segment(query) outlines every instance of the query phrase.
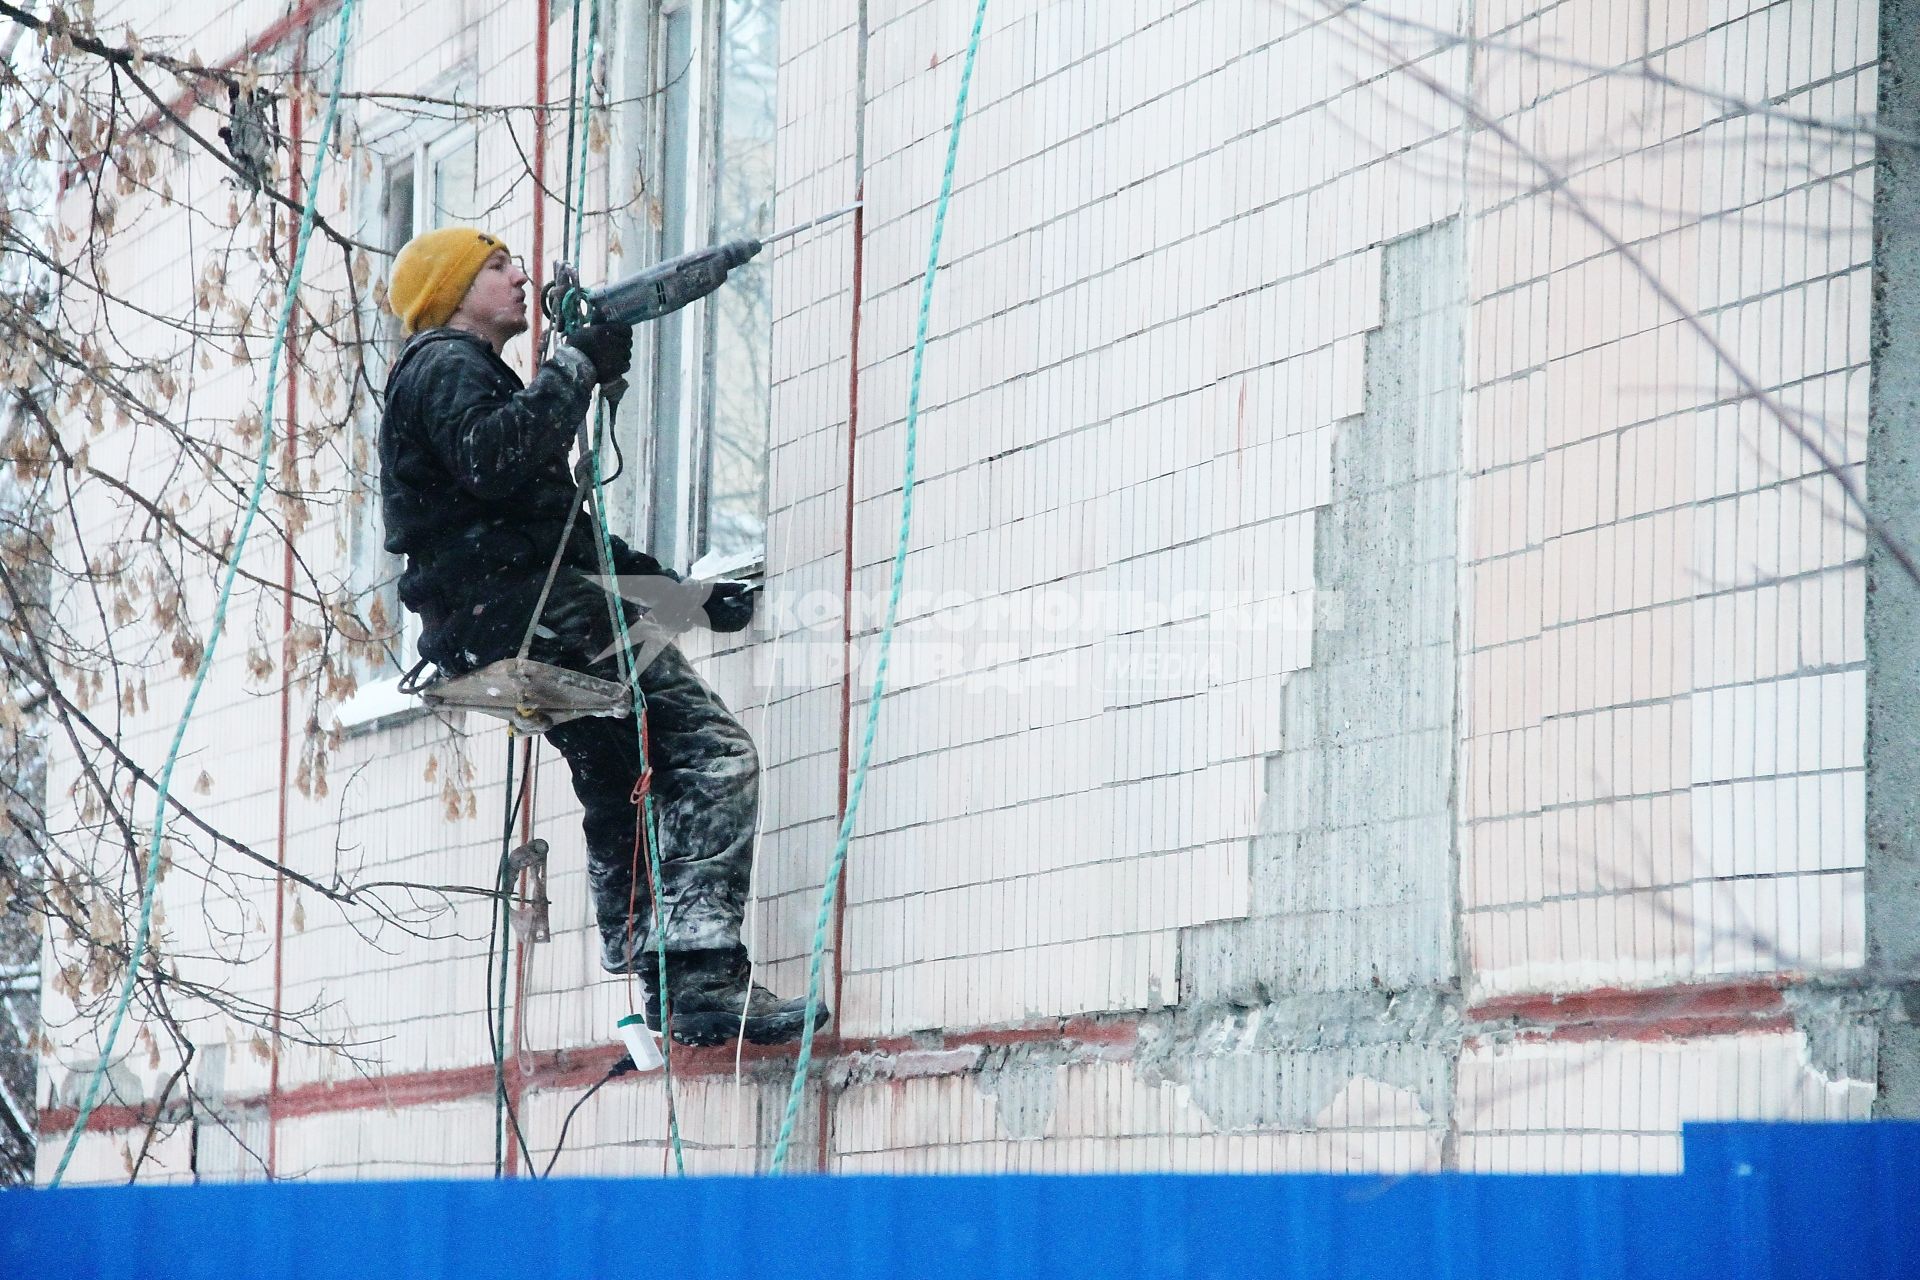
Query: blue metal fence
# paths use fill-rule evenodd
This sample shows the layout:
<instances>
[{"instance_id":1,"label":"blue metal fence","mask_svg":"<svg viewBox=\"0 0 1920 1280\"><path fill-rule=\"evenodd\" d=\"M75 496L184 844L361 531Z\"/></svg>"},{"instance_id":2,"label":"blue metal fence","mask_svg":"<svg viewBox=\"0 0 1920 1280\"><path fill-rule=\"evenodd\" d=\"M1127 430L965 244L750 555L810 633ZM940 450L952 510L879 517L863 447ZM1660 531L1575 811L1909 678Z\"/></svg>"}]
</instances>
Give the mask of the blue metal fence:
<instances>
[{"instance_id":1,"label":"blue metal fence","mask_svg":"<svg viewBox=\"0 0 1920 1280\"><path fill-rule=\"evenodd\" d=\"M1920 1274L1920 1123L1689 1126L1683 1175L1153 1176L822 1177L298 1184L0 1192L0 1278L348 1277L596 1279L630 1273L684 1280L732 1278L1007 1277L1413 1277L1887 1277Z\"/></svg>"}]
</instances>

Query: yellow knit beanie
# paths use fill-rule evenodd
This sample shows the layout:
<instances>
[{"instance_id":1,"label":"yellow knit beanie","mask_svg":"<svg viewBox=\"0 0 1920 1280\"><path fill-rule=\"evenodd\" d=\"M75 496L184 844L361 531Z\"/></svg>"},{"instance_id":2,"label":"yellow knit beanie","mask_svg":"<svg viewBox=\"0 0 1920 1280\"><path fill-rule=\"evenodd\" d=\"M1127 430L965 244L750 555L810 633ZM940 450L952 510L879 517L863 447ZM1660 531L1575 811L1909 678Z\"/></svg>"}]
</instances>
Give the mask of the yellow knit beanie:
<instances>
[{"instance_id":1,"label":"yellow knit beanie","mask_svg":"<svg viewBox=\"0 0 1920 1280\"><path fill-rule=\"evenodd\" d=\"M409 335L445 324L458 308L477 273L493 253L507 248L500 239L472 227L448 227L425 232L408 242L396 257L389 279L389 305Z\"/></svg>"}]
</instances>

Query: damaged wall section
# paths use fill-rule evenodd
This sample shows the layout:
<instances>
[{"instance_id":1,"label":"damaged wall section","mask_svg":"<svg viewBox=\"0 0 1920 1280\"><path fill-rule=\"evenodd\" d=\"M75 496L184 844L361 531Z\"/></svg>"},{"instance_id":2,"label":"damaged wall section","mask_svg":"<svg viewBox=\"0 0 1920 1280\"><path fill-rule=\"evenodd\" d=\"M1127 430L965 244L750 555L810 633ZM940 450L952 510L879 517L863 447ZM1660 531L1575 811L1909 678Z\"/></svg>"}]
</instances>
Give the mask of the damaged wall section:
<instances>
[{"instance_id":1,"label":"damaged wall section","mask_svg":"<svg viewBox=\"0 0 1920 1280\"><path fill-rule=\"evenodd\" d=\"M1330 504L1317 514L1314 552L1316 585L1329 604L1316 629L1312 665L1293 676L1281 697L1282 749L1267 760L1263 834L1252 844L1250 917L1188 930L1182 937L1181 992L1187 1008L1264 1006L1285 995L1289 1013L1216 1042L1213 1052L1261 1059L1238 1066L1225 1060L1191 1066L1192 1082L1224 1128L1266 1124L1305 1129L1355 1074L1411 1090L1428 1121L1444 1127L1457 1019L1436 1006L1458 987L1454 789L1458 653L1456 576L1465 296L1461 224L1450 220L1387 245L1382 256L1382 324L1366 338L1364 412L1337 425ZM1351 1019L1347 993L1366 993L1381 1006L1372 1017ZM1324 1087L1297 1096L1277 1075L1324 1077ZM1328 1026L1355 1033L1352 1046L1306 1042ZM1414 1013L1388 995L1419 992Z\"/></svg>"}]
</instances>

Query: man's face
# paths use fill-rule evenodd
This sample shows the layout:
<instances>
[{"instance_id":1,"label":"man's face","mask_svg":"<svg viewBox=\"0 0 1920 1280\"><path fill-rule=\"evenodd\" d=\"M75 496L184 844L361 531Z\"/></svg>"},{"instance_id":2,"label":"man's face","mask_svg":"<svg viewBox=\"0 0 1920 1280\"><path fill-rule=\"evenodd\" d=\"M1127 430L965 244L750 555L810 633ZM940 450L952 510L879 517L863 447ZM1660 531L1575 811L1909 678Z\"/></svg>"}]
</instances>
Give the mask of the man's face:
<instances>
[{"instance_id":1,"label":"man's face","mask_svg":"<svg viewBox=\"0 0 1920 1280\"><path fill-rule=\"evenodd\" d=\"M483 265L449 323L470 330L491 341L497 348L529 327L526 287L529 277L505 250L496 250Z\"/></svg>"}]
</instances>

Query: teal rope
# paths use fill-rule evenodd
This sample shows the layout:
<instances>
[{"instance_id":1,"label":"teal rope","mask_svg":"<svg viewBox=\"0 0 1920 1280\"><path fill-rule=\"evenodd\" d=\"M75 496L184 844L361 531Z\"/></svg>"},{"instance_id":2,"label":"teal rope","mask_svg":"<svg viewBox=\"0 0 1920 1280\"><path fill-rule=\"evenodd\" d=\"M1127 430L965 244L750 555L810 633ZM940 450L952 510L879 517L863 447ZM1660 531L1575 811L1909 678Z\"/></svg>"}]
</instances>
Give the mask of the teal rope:
<instances>
[{"instance_id":1,"label":"teal rope","mask_svg":"<svg viewBox=\"0 0 1920 1280\"><path fill-rule=\"evenodd\" d=\"M589 21L585 59L586 73L586 88L579 98L579 123L577 134L570 131L568 142L568 172L570 180L574 177L576 144L578 152L577 188L572 206L567 211L567 222L573 232L569 259L578 265L585 228L587 179L590 166L588 148L592 87L592 67L599 32L600 6L595 0ZM585 0L576 0L575 56L574 73L579 69L577 34L579 5Z\"/></svg>"},{"instance_id":2,"label":"teal rope","mask_svg":"<svg viewBox=\"0 0 1920 1280\"><path fill-rule=\"evenodd\" d=\"M566 167L562 188L563 208L563 221L560 240L564 257L571 238L571 228L574 216L574 205L564 197L572 190L575 159L575 117L578 101L578 76L580 64L580 21L584 0L573 0L570 30ZM544 192L535 192L535 199L544 199ZM543 84L542 95L543 100L547 89Z\"/></svg>"},{"instance_id":3,"label":"teal rope","mask_svg":"<svg viewBox=\"0 0 1920 1280\"><path fill-rule=\"evenodd\" d=\"M677 1109L672 1105L673 1061L672 1036L668 1034L667 961L663 927L655 926L657 996L661 1013L661 1043L663 1058L663 1086L668 1094L669 1139L678 1175L686 1173ZM619 667L623 680L632 692L642 778L651 777L647 746L647 702L635 671L630 632L619 594L609 589L609 606L620 638ZM656 834L654 803L650 787L642 796L640 817L648 860L648 870L655 920L664 924L663 872ZM600 463L599 445L601 434L597 431L591 456L594 485L594 514L598 530L603 573L614 576L611 547L605 516L604 483ZM626 937L630 938L633 922L628 920ZM605 429L604 401L600 426Z\"/></svg>"},{"instance_id":4,"label":"teal rope","mask_svg":"<svg viewBox=\"0 0 1920 1280\"><path fill-rule=\"evenodd\" d=\"M911 528L912 501L915 485L919 402L932 296L952 187L961 127L966 115L970 86L988 2L979 0L960 79L926 270L923 278L913 355L906 422L902 505L887 609L867 710L865 727L845 813L824 884L812 947L805 1024L791 1088L771 1161L772 1173L783 1170L810 1068L828 928L864 788L877 731L880 707L886 688L891 645L901 596Z\"/></svg>"},{"instance_id":5,"label":"teal rope","mask_svg":"<svg viewBox=\"0 0 1920 1280\"><path fill-rule=\"evenodd\" d=\"M589 22L585 61L588 69L586 91L581 95L577 136L579 159L575 203L581 213L570 218L573 238L570 259L578 263L584 238L592 84L591 68L600 27L600 5L595 1ZM643 779L651 775L646 733L647 703L633 668L632 640L618 592L608 591L609 614L620 639L618 662L623 681L633 693L636 734ZM678 1175L686 1175L682 1138L676 1109L672 1104L673 1040L667 1032L666 955L663 930L656 927L657 984L662 1026L663 1086L668 1094L669 1141ZM602 571L609 579L614 575L599 447L607 428L604 399L589 455L593 478L593 515L597 528ZM657 841L653 798L650 789L642 798L639 819L648 856L648 873L656 918L664 918L662 866ZM569 176L577 135L569 131Z\"/></svg>"},{"instance_id":6,"label":"teal rope","mask_svg":"<svg viewBox=\"0 0 1920 1280\"><path fill-rule=\"evenodd\" d=\"M356 0L343 0L336 43L334 73L314 167L301 213L296 251L273 338L262 415L262 434L253 487L224 575L209 635L158 780L151 840L141 892L140 919L123 986L98 1063L90 1079L67 1144L48 1187L59 1186L95 1108L113 1049L135 992L139 967L150 940L153 910L171 781L195 706L210 672L246 542L264 494L274 445L273 414L280 362L303 271L316 213L317 199L340 100L351 21Z\"/></svg>"}]
</instances>

